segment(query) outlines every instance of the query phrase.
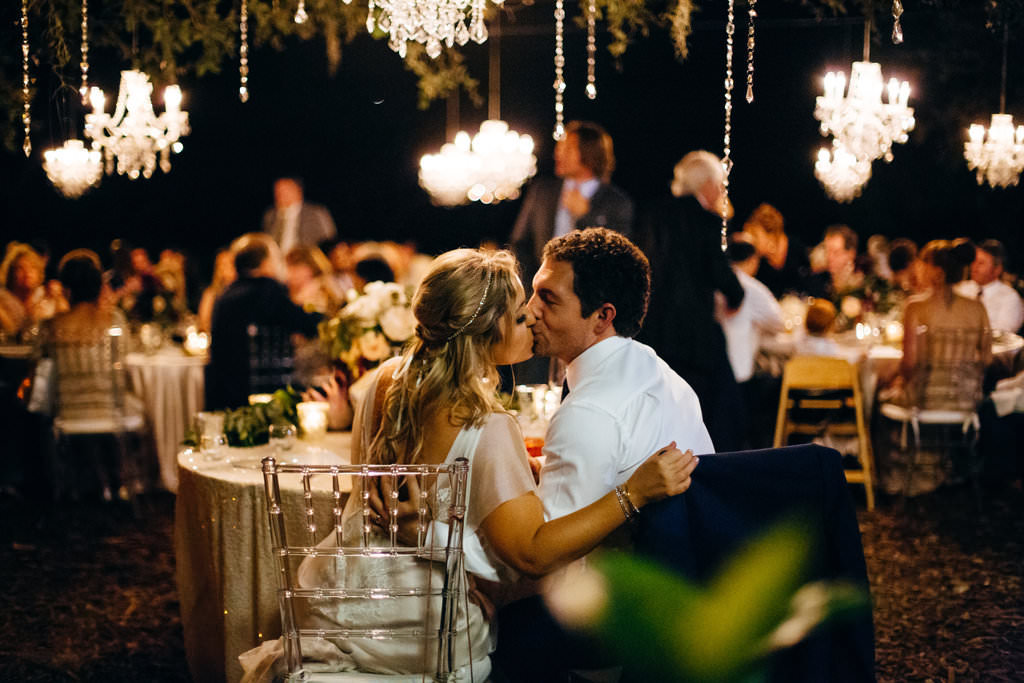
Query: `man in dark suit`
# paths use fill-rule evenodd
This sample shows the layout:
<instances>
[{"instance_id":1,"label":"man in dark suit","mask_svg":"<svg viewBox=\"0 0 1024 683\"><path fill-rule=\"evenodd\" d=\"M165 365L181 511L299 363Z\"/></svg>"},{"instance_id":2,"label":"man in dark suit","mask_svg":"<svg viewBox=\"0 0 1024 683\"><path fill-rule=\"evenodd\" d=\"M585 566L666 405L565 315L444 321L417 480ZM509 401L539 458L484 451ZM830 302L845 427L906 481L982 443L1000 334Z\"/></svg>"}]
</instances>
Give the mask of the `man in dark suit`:
<instances>
[{"instance_id":1,"label":"man in dark suit","mask_svg":"<svg viewBox=\"0 0 1024 683\"><path fill-rule=\"evenodd\" d=\"M620 189L609 182L615 163L612 139L604 129L594 123L574 121L567 125L564 137L556 143L554 154L556 178L537 178L531 185L526 194L510 238L511 246L521 264L524 283L530 283L540 264L545 244L553 237L564 235L572 230L590 227L604 227L631 236L634 210L632 200Z\"/></svg>"},{"instance_id":2,"label":"man in dark suit","mask_svg":"<svg viewBox=\"0 0 1024 683\"><path fill-rule=\"evenodd\" d=\"M720 238L721 208L726 201L723 188L724 172L718 157L704 150L688 153L676 166L672 189L674 197L655 209L647 222L640 242L650 261L652 273L651 298L647 320L638 338L653 347L660 357L693 388L699 397L704 421L717 451L739 450L744 417L736 412L743 402L728 360L724 335L715 317L715 292L723 293L728 310L735 312L743 298L743 289L722 252Z\"/></svg>"},{"instance_id":3,"label":"man in dark suit","mask_svg":"<svg viewBox=\"0 0 1024 683\"><path fill-rule=\"evenodd\" d=\"M308 337L316 336L320 314L306 312L290 300L287 288L279 280L283 272L283 263L277 246L269 236L259 233L251 233L238 238L232 247L238 278L218 297L212 313L210 359L205 376L206 410L215 410L246 405L250 379L248 326L255 325L273 328L283 334L300 333Z\"/></svg>"},{"instance_id":4,"label":"man in dark suit","mask_svg":"<svg viewBox=\"0 0 1024 683\"><path fill-rule=\"evenodd\" d=\"M287 253L294 246L316 246L321 242L335 238L337 233L335 224L328 210L322 205L305 202L302 181L294 176L277 179L274 185L274 206L266 211L263 218L263 231L271 235L280 247L283 253Z\"/></svg>"}]
</instances>

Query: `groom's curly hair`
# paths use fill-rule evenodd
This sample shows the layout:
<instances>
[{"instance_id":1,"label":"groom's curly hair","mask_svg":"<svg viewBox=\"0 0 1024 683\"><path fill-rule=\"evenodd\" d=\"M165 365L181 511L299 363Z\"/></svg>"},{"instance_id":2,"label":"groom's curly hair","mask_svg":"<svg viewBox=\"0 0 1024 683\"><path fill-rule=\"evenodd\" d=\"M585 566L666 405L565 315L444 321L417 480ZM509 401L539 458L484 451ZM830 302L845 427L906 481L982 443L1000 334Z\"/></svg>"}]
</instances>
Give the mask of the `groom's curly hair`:
<instances>
[{"instance_id":1,"label":"groom's curly hair","mask_svg":"<svg viewBox=\"0 0 1024 683\"><path fill-rule=\"evenodd\" d=\"M543 259L567 262L573 267L573 291L581 301L582 316L587 317L605 303L611 303L616 309L614 328L619 336L634 337L640 330L648 308L650 292L650 266L647 258L639 248L623 235L605 228L590 228L580 231L574 231L550 241L544 246Z\"/></svg>"}]
</instances>

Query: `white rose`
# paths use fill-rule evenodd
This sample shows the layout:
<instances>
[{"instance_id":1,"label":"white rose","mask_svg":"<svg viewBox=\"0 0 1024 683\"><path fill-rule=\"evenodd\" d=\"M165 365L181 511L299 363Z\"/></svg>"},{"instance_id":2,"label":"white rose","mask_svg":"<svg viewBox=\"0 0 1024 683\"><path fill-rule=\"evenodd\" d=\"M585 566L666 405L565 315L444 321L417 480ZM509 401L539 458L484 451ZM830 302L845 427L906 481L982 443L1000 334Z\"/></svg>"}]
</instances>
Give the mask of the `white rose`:
<instances>
[{"instance_id":1,"label":"white rose","mask_svg":"<svg viewBox=\"0 0 1024 683\"><path fill-rule=\"evenodd\" d=\"M842 299L840 309L843 314L849 319L854 319L860 316L862 309L862 304L861 300L853 296L847 296Z\"/></svg>"},{"instance_id":2,"label":"white rose","mask_svg":"<svg viewBox=\"0 0 1024 683\"><path fill-rule=\"evenodd\" d=\"M345 307L344 312L346 317L358 320L364 326L372 326L376 324L376 319L380 309L376 301L371 296L363 296L350 303Z\"/></svg>"},{"instance_id":3,"label":"white rose","mask_svg":"<svg viewBox=\"0 0 1024 683\"><path fill-rule=\"evenodd\" d=\"M367 331L359 338L358 343L364 358L371 362L383 360L391 355L391 348L386 337L378 332L374 331Z\"/></svg>"},{"instance_id":4,"label":"white rose","mask_svg":"<svg viewBox=\"0 0 1024 683\"><path fill-rule=\"evenodd\" d=\"M385 335L391 340L397 342L403 342L409 339L413 334L415 330L416 320L410 309L403 307L393 307L383 312L380 317L380 325Z\"/></svg>"}]
</instances>

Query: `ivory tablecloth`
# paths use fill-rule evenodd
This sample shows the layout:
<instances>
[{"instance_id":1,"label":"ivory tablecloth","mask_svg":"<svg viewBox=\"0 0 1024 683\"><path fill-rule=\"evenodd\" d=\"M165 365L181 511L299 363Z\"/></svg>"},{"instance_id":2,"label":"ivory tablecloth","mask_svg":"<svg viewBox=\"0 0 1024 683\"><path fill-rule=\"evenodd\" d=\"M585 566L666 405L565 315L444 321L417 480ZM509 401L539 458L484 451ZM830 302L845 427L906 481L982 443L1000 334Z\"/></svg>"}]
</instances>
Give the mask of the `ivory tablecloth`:
<instances>
[{"instance_id":1,"label":"ivory tablecloth","mask_svg":"<svg viewBox=\"0 0 1024 683\"><path fill-rule=\"evenodd\" d=\"M187 661L194 683L236 683L243 674L236 656L280 634L280 616L276 593L278 586L274 560L271 554L269 527L261 470L239 468L227 461L208 461L199 453L187 448L178 455L179 478L174 537L177 581ZM320 457L324 451L340 456L340 462L349 463L351 436L350 432L331 433L316 442L299 441L288 455L298 461ZM244 457L252 461L272 454L269 446L247 449L225 448L227 460ZM302 498L301 489L282 489L283 498Z\"/></svg>"},{"instance_id":2,"label":"ivory tablecloth","mask_svg":"<svg viewBox=\"0 0 1024 683\"><path fill-rule=\"evenodd\" d=\"M146 415L150 425L158 459L161 485L169 491L176 492L178 488L178 474L176 458L187 428L196 412L202 410L204 390L204 366L207 362L205 356L189 356L178 346L165 346L154 354L128 353L124 359L131 378L133 390L143 402Z\"/></svg>"}]
</instances>

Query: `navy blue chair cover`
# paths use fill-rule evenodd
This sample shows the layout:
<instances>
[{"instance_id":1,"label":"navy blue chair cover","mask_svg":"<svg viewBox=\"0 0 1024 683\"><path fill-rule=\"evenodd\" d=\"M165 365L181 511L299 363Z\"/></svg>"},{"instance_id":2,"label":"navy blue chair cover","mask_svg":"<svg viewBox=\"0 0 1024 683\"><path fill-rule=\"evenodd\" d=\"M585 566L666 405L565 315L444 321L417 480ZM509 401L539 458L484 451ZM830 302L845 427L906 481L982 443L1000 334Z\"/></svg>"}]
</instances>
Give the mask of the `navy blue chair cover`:
<instances>
[{"instance_id":1,"label":"navy blue chair cover","mask_svg":"<svg viewBox=\"0 0 1024 683\"><path fill-rule=\"evenodd\" d=\"M703 456L694 474L691 487L686 493L643 508L635 534L635 551L670 567L693 581L704 582L712 576L725 559L751 538L782 518L801 512L818 527L819 539L812 550L810 579L844 579L869 589L865 561L855 511L838 452L813 444ZM797 646L776 654L771 661L769 680L782 682L875 681L873 620L869 611L862 616L825 625Z\"/></svg>"}]
</instances>

